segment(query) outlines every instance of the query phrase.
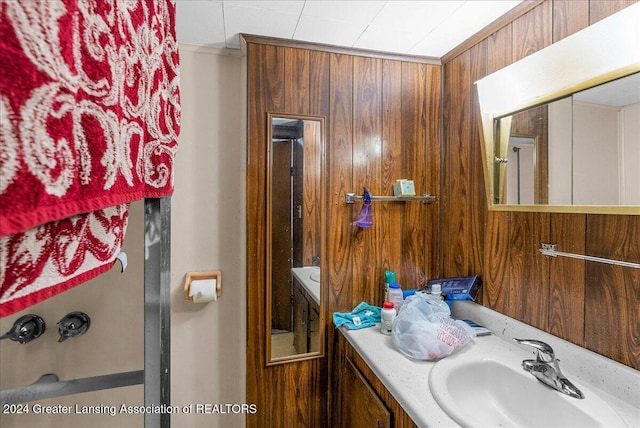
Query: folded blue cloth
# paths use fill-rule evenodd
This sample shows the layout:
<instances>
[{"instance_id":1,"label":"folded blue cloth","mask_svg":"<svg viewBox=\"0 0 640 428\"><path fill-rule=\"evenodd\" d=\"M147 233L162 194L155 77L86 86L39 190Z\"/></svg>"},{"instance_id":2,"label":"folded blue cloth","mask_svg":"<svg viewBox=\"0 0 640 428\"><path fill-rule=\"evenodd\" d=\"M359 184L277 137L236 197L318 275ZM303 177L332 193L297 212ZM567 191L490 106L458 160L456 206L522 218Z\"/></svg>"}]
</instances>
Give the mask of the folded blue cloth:
<instances>
[{"instance_id":1,"label":"folded blue cloth","mask_svg":"<svg viewBox=\"0 0 640 428\"><path fill-rule=\"evenodd\" d=\"M360 329L373 326L377 323L381 321L381 308L367 304L366 302L360 302L350 313L345 313L333 312L333 321L337 328L345 324L350 329Z\"/></svg>"}]
</instances>

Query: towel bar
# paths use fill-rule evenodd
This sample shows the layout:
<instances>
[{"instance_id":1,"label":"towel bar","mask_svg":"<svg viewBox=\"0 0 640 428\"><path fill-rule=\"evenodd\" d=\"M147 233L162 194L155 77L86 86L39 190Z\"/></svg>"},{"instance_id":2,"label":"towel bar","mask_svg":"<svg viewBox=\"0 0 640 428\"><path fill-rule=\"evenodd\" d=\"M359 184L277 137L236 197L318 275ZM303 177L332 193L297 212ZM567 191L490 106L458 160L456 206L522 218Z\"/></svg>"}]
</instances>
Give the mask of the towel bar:
<instances>
[{"instance_id":1,"label":"towel bar","mask_svg":"<svg viewBox=\"0 0 640 428\"><path fill-rule=\"evenodd\" d=\"M0 405L16 404L81 393L113 388L135 385L144 383L144 370L139 370L92 377L89 377L64 381L59 381L55 374L48 374L41 376L39 380L32 384L21 388L11 389L0 391Z\"/></svg>"},{"instance_id":2,"label":"towel bar","mask_svg":"<svg viewBox=\"0 0 640 428\"><path fill-rule=\"evenodd\" d=\"M561 252L557 251L557 244L552 244L542 243L539 251L544 255L555 257L560 256L579 259L615 265L626 267L636 268L640 268L640 263L634 263L630 262L591 256L578 254Z\"/></svg>"}]
</instances>

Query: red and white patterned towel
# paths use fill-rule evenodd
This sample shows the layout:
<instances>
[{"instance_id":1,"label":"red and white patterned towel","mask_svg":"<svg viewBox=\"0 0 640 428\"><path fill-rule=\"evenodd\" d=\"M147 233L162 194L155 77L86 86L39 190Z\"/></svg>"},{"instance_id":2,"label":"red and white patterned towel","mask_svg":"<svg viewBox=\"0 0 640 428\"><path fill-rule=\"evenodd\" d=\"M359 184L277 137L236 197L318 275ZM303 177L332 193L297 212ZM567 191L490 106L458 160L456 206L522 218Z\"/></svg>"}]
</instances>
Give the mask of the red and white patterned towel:
<instances>
[{"instance_id":1,"label":"red and white patterned towel","mask_svg":"<svg viewBox=\"0 0 640 428\"><path fill-rule=\"evenodd\" d=\"M0 2L0 238L0 316L5 316L83 282L109 268L120 249L126 228L127 204L134 200L171 194L173 189L173 163L180 129L179 60L175 32L175 5L169 0L56 0Z\"/></svg>"}]
</instances>

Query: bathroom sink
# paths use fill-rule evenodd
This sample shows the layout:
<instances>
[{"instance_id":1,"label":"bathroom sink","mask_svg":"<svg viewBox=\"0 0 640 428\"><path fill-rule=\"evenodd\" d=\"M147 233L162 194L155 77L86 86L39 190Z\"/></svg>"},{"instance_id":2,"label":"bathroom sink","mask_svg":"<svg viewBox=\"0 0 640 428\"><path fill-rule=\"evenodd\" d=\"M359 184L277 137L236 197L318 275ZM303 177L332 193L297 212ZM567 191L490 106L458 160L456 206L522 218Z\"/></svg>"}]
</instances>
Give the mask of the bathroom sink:
<instances>
[{"instance_id":1,"label":"bathroom sink","mask_svg":"<svg viewBox=\"0 0 640 428\"><path fill-rule=\"evenodd\" d=\"M297 281L304 289L309 296L319 305L320 303L320 267L312 266L307 266L303 267L296 267L291 269L292 273L295 277Z\"/></svg>"},{"instance_id":2,"label":"bathroom sink","mask_svg":"<svg viewBox=\"0 0 640 428\"><path fill-rule=\"evenodd\" d=\"M319 268L314 268L312 272L310 273L309 278L311 280L317 283L320 283L320 268L318 267Z\"/></svg>"},{"instance_id":3,"label":"bathroom sink","mask_svg":"<svg viewBox=\"0 0 640 428\"><path fill-rule=\"evenodd\" d=\"M455 421L464 427L626 427L626 424L609 404L583 384L576 383L585 395L584 399L573 398L549 388L521 368L520 361L511 358L508 362L496 359L484 358L474 353L466 353L438 361L429 374L429 386L438 405Z\"/></svg>"}]
</instances>

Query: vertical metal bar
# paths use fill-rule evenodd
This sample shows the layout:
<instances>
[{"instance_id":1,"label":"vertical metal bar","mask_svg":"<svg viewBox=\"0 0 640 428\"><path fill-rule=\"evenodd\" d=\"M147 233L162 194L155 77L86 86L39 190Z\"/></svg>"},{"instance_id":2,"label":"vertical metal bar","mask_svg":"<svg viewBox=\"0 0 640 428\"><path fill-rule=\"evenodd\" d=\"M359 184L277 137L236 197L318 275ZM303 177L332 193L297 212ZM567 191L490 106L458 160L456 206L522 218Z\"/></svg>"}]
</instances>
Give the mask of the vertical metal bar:
<instances>
[{"instance_id":1,"label":"vertical metal bar","mask_svg":"<svg viewBox=\"0 0 640 428\"><path fill-rule=\"evenodd\" d=\"M517 159L517 205L521 204L521 183L520 156L520 152L521 148L519 147L514 146L512 150L516 153Z\"/></svg>"},{"instance_id":2,"label":"vertical metal bar","mask_svg":"<svg viewBox=\"0 0 640 428\"><path fill-rule=\"evenodd\" d=\"M145 247L144 278L144 298L145 302L144 313L144 397L145 407L150 406L170 407L170 401L170 231L170 196L161 198L147 198L144 203ZM144 428L170 428L170 412L145 412Z\"/></svg>"}]
</instances>

